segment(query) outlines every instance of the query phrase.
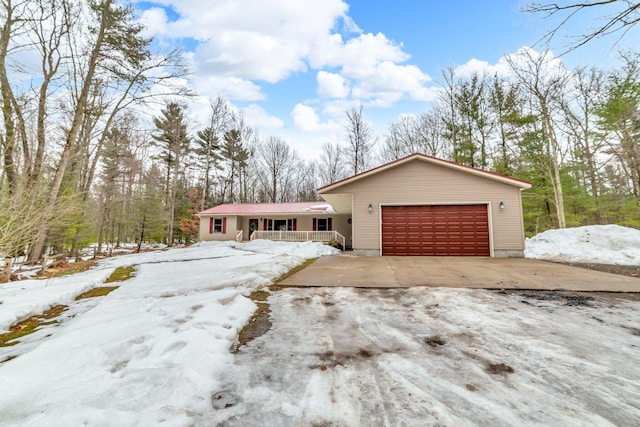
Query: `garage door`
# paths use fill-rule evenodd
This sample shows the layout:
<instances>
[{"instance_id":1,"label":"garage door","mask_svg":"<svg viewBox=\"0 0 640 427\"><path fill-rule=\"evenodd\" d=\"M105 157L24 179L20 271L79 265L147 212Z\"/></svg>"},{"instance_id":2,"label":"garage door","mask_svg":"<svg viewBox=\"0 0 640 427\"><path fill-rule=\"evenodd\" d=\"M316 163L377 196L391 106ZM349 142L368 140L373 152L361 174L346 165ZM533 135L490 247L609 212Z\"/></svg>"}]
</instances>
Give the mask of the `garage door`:
<instances>
[{"instance_id":1,"label":"garage door","mask_svg":"<svg viewBox=\"0 0 640 427\"><path fill-rule=\"evenodd\" d=\"M437 205L433 206L382 206L382 255L411 256L490 256L489 231L487 205Z\"/></svg>"}]
</instances>

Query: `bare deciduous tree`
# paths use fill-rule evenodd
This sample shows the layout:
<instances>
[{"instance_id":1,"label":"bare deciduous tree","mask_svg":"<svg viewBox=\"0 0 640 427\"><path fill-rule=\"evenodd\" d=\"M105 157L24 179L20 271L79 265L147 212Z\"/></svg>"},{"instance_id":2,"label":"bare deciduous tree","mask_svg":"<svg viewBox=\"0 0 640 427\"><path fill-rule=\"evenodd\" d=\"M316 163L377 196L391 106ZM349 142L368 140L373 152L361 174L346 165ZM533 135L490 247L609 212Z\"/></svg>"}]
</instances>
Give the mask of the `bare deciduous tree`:
<instances>
[{"instance_id":1,"label":"bare deciduous tree","mask_svg":"<svg viewBox=\"0 0 640 427\"><path fill-rule=\"evenodd\" d=\"M322 153L320 157L317 161L317 169L320 177L321 185L328 185L341 179L345 178L344 168L343 149L337 144L327 142L322 145Z\"/></svg>"},{"instance_id":2,"label":"bare deciduous tree","mask_svg":"<svg viewBox=\"0 0 640 427\"><path fill-rule=\"evenodd\" d=\"M521 50L518 54L506 58L511 70L517 78L519 82L526 91L531 102L535 102L535 110L540 119L542 136L545 147L545 152L539 154L547 156L552 166L548 177L552 184L558 224L558 228L566 228L566 221L564 203L564 194L560 171L560 161L561 153L560 144L557 137L557 127L554 122L556 114L562 103L562 98L569 74L562 69L558 60L553 58L549 51L538 55L530 50Z\"/></svg>"},{"instance_id":3,"label":"bare deciduous tree","mask_svg":"<svg viewBox=\"0 0 640 427\"><path fill-rule=\"evenodd\" d=\"M545 43L550 42L563 27L571 20L578 19L585 10L597 8L601 12L602 20L597 26L588 32L579 36L568 48L567 52L580 47L597 38L616 33L622 38L629 30L640 22L640 2L628 0L591 0L564 4L531 2L524 8L525 12L540 14L545 18L560 16L560 23L547 32L541 41Z\"/></svg>"},{"instance_id":4,"label":"bare deciduous tree","mask_svg":"<svg viewBox=\"0 0 640 427\"><path fill-rule=\"evenodd\" d=\"M15 162L15 152L20 136L22 136L25 158L29 158L29 155L23 116L21 109L10 83L7 65L7 61L11 48L11 44L16 35L22 33L27 19L25 15L28 1L21 1L3 0L0 4L0 18L2 18L2 25L0 29L0 94L2 98L2 111L4 130L0 135L0 147L2 151L3 175L6 180L9 193L15 193L17 185L17 166Z\"/></svg>"},{"instance_id":5,"label":"bare deciduous tree","mask_svg":"<svg viewBox=\"0 0 640 427\"><path fill-rule=\"evenodd\" d=\"M347 142L346 153L349 158L349 162L354 175L363 171L369 166L369 162L374 143L373 134L370 124L363 112L363 107L361 104L357 107L353 107L345 111L347 119L346 130Z\"/></svg>"},{"instance_id":6,"label":"bare deciduous tree","mask_svg":"<svg viewBox=\"0 0 640 427\"><path fill-rule=\"evenodd\" d=\"M299 160L297 154L289 146L286 142L279 138L275 137L269 137L259 148L258 152L261 169L260 178L264 192L266 196L266 201L274 203L277 202L290 201L292 195L290 189L295 187L293 181L295 176L294 172Z\"/></svg>"}]
</instances>

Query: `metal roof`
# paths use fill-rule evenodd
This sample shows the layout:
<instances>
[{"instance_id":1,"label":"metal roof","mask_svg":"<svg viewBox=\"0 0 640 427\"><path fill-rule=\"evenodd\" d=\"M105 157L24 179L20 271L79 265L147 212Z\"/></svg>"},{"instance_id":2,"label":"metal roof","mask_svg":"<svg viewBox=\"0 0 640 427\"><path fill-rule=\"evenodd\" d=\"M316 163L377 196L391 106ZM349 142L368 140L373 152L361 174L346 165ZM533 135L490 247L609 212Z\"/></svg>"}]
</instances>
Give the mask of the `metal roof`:
<instances>
[{"instance_id":1,"label":"metal roof","mask_svg":"<svg viewBox=\"0 0 640 427\"><path fill-rule=\"evenodd\" d=\"M225 204L216 206L198 213L201 216L226 214L229 215L233 214L237 215L250 214L293 214L316 213L335 213L334 209L330 205L323 201L315 201L313 202L268 203Z\"/></svg>"}]
</instances>

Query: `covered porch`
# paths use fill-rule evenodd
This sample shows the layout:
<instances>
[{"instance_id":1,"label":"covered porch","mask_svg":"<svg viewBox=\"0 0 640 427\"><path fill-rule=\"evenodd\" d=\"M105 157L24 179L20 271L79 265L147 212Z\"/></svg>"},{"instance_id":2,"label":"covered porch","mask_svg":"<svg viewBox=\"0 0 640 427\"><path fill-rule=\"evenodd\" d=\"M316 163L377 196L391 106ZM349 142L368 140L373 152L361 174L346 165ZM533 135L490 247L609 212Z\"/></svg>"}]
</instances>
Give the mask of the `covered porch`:
<instances>
[{"instance_id":1,"label":"covered porch","mask_svg":"<svg viewBox=\"0 0 640 427\"><path fill-rule=\"evenodd\" d=\"M269 203L259 204L230 204L220 205L199 213L200 223L200 240L227 240L246 241L260 239L300 242L304 241L331 242L345 249L350 249L352 245L352 222L350 212L344 213L337 212L327 202L314 202Z\"/></svg>"},{"instance_id":2,"label":"covered porch","mask_svg":"<svg viewBox=\"0 0 640 427\"><path fill-rule=\"evenodd\" d=\"M266 231L254 230L250 236L250 240L260 239L264 239L276 241L283 241L302 242L306 241L323 242L337 242L343 250L346 248L346 238L336 230L332 231L287 231L283 230L271 231Z\"/></svg>"}]
</instances>

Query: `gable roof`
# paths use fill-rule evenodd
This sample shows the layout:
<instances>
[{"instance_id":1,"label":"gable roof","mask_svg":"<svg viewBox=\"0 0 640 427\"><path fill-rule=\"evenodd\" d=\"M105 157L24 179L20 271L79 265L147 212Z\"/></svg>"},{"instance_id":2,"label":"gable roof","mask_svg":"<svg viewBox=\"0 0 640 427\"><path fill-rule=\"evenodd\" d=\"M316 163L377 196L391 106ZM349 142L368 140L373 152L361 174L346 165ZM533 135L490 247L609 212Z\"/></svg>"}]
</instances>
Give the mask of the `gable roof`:
<instances>
[{"instance_id":1,"label":"gable roof","mask_svg":"<svg viewBox=\"0 0 640 427\"><path fill-rule=\"evenodd\" d=\"M460 164L450 161L418 153L415 153L410 155L366 171L341 180L317 189L319 194L336 189L345 185L389 169L391 169L412 161L420 161L445 167L462 172L467 173L521 188L526 189L531 187L531 183L504 175Z\"/></svg>"},{"instance_id":2,"label":"gable roof","mask_svg":"<svg viewBox=\"0 0 640 427\"><path fill-rule=\"evenodd\" d=\"M312 202L271 203L222 204L203 211L196 214L199 216L218 215L223 214L232 215L255 214L286 214L335 213L334 209L328 203L321 201L316 201Z\"/></svg>"}]
</instances>

